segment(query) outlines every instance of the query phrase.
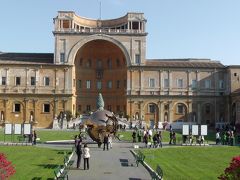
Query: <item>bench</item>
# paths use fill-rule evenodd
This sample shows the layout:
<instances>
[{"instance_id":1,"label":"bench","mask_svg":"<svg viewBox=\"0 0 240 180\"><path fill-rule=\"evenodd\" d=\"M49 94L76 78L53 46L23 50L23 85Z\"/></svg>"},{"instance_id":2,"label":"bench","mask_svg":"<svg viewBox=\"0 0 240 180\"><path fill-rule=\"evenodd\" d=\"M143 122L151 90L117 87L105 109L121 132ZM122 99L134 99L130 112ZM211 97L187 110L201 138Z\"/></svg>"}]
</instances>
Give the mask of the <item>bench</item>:
<instances>
[{"instance_id":1,"label":"bench","mask_svg":"<svg viewBox=\"0 0 240 180\"><path fill-rule=\"evenodd\" d=\"M64 164L68 170L73 164L74 162L74 160L70 160L68 155L64 155Z\"/></svg>"},{"instance_id":2,"label":"bench","mask_svg":"<svg viewBox=\"0 0 240 180\"><path fill-rule=\"evenodd\" d=\"M140 151L138 151L137 155L136 153L134 157L135 157L137 168L139 163L143 163L145 158L145 155Z\"/></svg>"},{"instance_id":3,"label":"bench","mask_svg":"<svg viewBox=\"0 0 240 180\"><path fill-rule=\"evenodd\" d=\"M163 172L160 166L161 165L157 165L156 171L152 173L152 180L159 180L163 179Z\"/></svg>"},{"instance_id":4,"label":"bench","mask_svg":"<svg viewBox=\"0 0 240 180\"><path fill-rule=\"evenodd\" d=\"M59 180L63 180L67 179L68 180L68 176L67 171L62 170L61 166L59 166L55 169L54 170L54 174L56 179Z\"/></svg>"}]
</instances>

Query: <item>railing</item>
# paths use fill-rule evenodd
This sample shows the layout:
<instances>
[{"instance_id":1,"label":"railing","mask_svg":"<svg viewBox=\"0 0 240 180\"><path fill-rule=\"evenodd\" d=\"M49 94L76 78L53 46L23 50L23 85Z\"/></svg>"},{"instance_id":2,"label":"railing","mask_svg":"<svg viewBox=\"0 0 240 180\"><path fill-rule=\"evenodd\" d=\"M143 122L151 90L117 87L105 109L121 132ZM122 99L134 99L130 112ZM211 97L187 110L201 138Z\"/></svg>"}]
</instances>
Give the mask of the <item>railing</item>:
<instances>
[{"instance_id":1,"label":"railing","mask_svg":"<svg viewBox=\"0 0 240 180\"><path fill-rule=\"evenodd\" d=\"M59 28L55 30L55 32L72 33L95 33L112 34L142 34L147 33L141 30L122 29L111 29L97 28L93 28L79 29L63 28Z\"/></svg>"}]
</instances>

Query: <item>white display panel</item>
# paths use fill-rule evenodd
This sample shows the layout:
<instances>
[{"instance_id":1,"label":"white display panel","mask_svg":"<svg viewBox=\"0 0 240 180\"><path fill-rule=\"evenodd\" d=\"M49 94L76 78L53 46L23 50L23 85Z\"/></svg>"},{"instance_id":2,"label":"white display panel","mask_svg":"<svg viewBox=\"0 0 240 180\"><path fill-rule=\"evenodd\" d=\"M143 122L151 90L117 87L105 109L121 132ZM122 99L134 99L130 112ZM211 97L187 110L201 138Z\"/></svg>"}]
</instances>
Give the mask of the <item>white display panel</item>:
<instances>
[{"instance_id":1,"label":"white display panel","mask_svg":"<svg viewBox=\"0 0 240 180\"><path fill-rule=\"evenodd\" d=\"M31 124L24 124L23 133L24 135L28 135L31 134Z\"/></svg>"},{"instance_id":2,"label":"white display panel","mask_svg":"<svg viewBox=\"0 0 240 180\"><path fill-rule=\"evenodd\" d=\"M5 134L10 135L8 134L12 134L12 124L5 124Z\"/></svg>"},{"instance_id":3,"label":"white display panel","mask_svg":"<svg viewBox=\"0 0 240 180\"><path fill-rule=\"evenodd\" d=\"M198 125L192 125L192 135L198 135L198 131L199 133L198 129Z\"/></svg>"},{"instance_id":4,"label":"white display panel","mask_svg":"<svg viewBox=\"0 0 240 180\"><path fill-rule=\"evenodd\" d=\"M22 133L22 125L20 124L14 124L14 134L19 135Z\"/></svg>"},{"instance_id":5,"label":"white display panel","mask_svg":"<svg viewBox=\"0 0 240 180\"><path fill-rule=\"evenodd\" d=\"M183 125L182 128L182 135L189 135L189 125Z\"/></svg>"},{"instance_id":6,"label":"white display panel","mask_svg":"<svg viewBox=\"0 0 240 180\"><path fill-rule=\"evenodd\" d=\"M201 135L206 136L207 134L207 125L201 125Z\"/></svg>"}]
</instances>

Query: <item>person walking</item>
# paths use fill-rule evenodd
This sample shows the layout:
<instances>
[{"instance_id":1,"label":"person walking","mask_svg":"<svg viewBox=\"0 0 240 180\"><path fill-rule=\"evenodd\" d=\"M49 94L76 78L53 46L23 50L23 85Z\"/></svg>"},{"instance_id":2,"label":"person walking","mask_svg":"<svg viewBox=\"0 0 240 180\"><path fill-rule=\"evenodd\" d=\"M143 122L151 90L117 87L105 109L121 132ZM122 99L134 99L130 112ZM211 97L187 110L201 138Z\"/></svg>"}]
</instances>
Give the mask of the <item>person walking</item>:
<instances>
[{"instance_id":1,"label":"person walking","mask_svg":"<svg viewBox=\"0 0 240 180\"><path fill-rule=\"evenodd\" d=\"M89 162L90 154L90 150L87 145L86 143L84 146L83 152L84 166L84 170L89 169Z\"/></svg>"},{"instance_id":2,"label":"person walking","mask_svg":"<svg viewBox=\"0 0 240 180\"><path fill-rule=\"evenodd\" d=\"M108 138L108 143L111 149L112 149L112 137L109 133Z\"/></svg>"},{"instance_id":3,"label":"person walking","mask_svg":"<svg viewBox=\"0 0 240 180\"><path fill-rule=\"evenodd\" d=\"M33 132L32 138L33 136L33 145L37 145L36 144L37 135L35 129Z\"/></svg>"},{"instance_id":4,"label":"person walking","mask_svg":"<svg viewBox=\"0 0 240 180\"><path fill-rule=\"evenodd\" d=\"M103 151L105 151L105 147L107 146L107 150L109 150L109 145L108 134L105 134L103 141L104 144Z\"/></svg>"},{"instance_id":5,"label":"person walking","mask_svg":"<svg viewBox=\"0 0 240 180\"><path fill-rule=\"evenodd\" d=\"M77 168L81 167L80 166L81 160L82 150L81 143L79 140L78 143L76 146L77 162Z\"/></svg>"}]
</instances>

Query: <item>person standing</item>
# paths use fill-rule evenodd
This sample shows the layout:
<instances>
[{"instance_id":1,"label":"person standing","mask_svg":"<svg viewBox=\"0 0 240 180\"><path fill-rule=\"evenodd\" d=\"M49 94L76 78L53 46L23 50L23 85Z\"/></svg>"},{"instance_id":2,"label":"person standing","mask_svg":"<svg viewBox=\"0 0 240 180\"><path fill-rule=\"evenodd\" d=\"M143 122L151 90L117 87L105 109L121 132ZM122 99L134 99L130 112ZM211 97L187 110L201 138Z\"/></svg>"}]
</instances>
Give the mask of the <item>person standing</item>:
<instances>
[{"instance_id":1,"label":"person standing","mask_svg":"<svg viewBox=\"0 0 240 180\"><path fill-rule=\"evenodd\" d=\"M80 167L81 159L82 152L81 143L79 140L78 143L76 146L77 162L77 168L79 168Z\"/></svg>"},{"instance_id":2,"label":"person standing","mask_svg":"<svg viewBox=\"0 0 240 180\"><path fill-rule=\"evenodd\" d=\"M32 138L33 136L33 145L37 145L36 144L37 135L35 129L33 132Z\"/></svg>"},{"instance_id":3,"label":"person standing","mask_svg":"<svg viewBox=\"0 0 240 180\"><path fill-rule=\"evenodd\" d=\"M105 134L103 141L104 144L103 151L105 151L105 147L107 146L107 150L109 150L109 145L108 134Z\"/></svg>"},{"instance_id":4,"label":"person standing","mask_svg":"<svg viewBox=\"0 0 240 180\"><path fill-rule=\"evenodd\" d=\"M83 152L84 164L84 170L89 169L89 162L90 154L90 150L87 145L86 143L84 146Z\"/></svg>"},{"instance_id":5,"label":"person standing","mask_svg":"<svg viewBox=\"0 0 240 180\"><path fill-rule=\"evenodd\" d=\"M220 136L220 132L218 130L216 133L216 144L217 146L220 142L220 138L221 140Z\"/></svg>"},{"instance_id":6,"label":"person standing","mask_svg":"<svg viewBox=\"0 0 240 180\"><path fill-rule=\"evenodd\" d=\"M108 138L108 142L111 149L112 149L112 137L109 133Z\"/></svg>"},{"instance_id":7,"label":"person standing","mask_svg":"<svg viewBox=\"0 0 240 180\"><path fill-rule=\"evenodd\" d=\"M133 144L134 143L136 143L136 133L135 129L132 133Z\"/></svg>"}]
</instances>

